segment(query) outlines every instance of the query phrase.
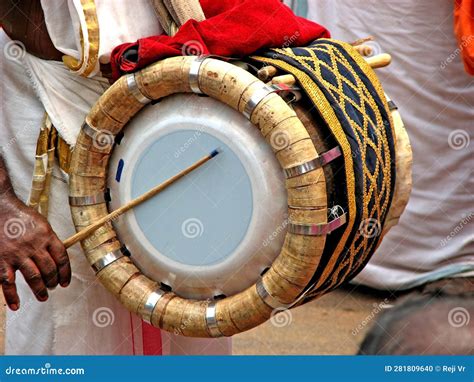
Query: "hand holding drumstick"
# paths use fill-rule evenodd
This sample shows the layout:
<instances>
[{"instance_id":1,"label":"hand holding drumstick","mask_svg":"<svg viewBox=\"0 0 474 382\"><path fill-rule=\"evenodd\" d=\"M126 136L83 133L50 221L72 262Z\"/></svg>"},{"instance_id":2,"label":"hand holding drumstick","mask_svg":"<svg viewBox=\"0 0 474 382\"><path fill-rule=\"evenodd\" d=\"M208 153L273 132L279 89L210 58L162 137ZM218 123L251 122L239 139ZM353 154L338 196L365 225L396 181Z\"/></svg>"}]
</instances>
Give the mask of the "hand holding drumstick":
<instances>
[{"instance_id":1,"label":"hand holding drumstick","mask_svg":"<svg viewBox=\"0 0 474 382\"><path fill-rule=\"evenodd\" d=\"M113 220L136 206L151 198L175 182L191 172L219 154L219 150L216 149L187 168L160 184L156 186L142 195L136 198L112 212L111 212L86 228L78 232L74 235L63 241L64 246L68 248L78 242L88 237L101 226L108 222Z\"/></svg>"}]
</instances>

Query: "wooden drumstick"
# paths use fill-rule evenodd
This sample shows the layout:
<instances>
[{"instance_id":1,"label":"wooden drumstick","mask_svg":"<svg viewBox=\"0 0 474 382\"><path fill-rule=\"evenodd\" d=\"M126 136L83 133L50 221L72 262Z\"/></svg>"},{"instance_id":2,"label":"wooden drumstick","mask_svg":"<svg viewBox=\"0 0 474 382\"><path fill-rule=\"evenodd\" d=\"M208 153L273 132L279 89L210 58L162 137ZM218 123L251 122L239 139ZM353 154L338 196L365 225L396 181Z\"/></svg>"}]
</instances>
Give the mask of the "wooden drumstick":
<instances>
[{"instance_id":1,"label":"wooden drumstick","mask_svg":"<svg viewBox=\"0 0 474 382\"><path fill-rule=\"evenodd\" d=\"M63 245L67 248L84 239L91 235L94 231L107 222L111 221L138 205L148 200L175 182L191 172L219 154L219 150L216 149L187 168L160 184L154 187L145 193L106 215L94 223L63 241Z\"/></svg>"},{"instance_id":2,"label":"wooden drumstick","mask_svg":"<svg viewBox=\"0 0 474 382\"><path fill-rule=\"evenodd\" d=\"M375 56L365 58L366 62L374 69L381 68L387 66L391 63L391 55L386 53L382 53Z\"/></svg>"}]
</instances>

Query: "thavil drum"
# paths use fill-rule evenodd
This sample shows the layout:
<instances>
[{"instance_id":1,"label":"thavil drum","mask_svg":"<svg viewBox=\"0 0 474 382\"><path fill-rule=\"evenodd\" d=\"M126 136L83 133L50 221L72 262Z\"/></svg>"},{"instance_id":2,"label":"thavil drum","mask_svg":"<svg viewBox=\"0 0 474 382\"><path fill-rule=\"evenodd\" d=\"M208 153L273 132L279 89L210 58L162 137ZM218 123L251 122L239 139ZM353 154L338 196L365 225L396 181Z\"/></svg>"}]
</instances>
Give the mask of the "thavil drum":
<instances>
[{"instance_id":1,"label":"thavil drum","mask_svg":"<svg viewBox=\"0 0 474 382\"><path fill-rule=\"evenodd\" d=\"M101 282L130 310L158 327L188 336L205 337L229 336L252 328L268 319L275 309L285 309L306 302L331 290L353 277L365 265L389 227L395 224L406 204L410 189L411 152L408 138L394 103L387 99L372 69L352 47L342 42L320 39L308 48L276 49L264 55L249 58L245 66L210 57L175 57L160 61L136 73L122 77L100 98L87 117L73 153L70 175L70 203L76 229L80 230L184 168L210 151L220 149L220 155L149 201L100 228L81 243L87 257ZM264 83L250 72L255 65L270 65L282 74L291 75L296 84Z\"/></svg>"}]
</instances>

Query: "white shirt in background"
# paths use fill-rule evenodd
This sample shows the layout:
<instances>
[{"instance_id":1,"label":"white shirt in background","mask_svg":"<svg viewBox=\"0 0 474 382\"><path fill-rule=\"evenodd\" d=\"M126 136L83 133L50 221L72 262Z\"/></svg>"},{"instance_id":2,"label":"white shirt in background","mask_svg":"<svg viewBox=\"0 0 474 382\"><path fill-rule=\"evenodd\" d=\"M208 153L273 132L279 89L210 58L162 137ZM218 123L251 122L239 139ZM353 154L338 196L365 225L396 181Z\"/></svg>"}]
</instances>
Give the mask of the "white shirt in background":
<instances>
[{"instance_id":1,"label":"white shirt in background","mask_svg":"<svg viewBox=\"0 0 474 382\"><path fill-rule=\"evenodd\" d=\"M392 55L393 60L391 66L376 71L386 91L398 106L410 137L413 150L413 189L408 205L397 226L392 228L364 270L355 278L355 282L379 289L405 289L441 278L472 274L474 270L474 187L472 173L474 166L474 78L465 73L453 29L453 2L442 0L337 0L308 0L308 18L327 27L334 38L350 42L368 36L375 36L375 43L370 43L377 53L386 52Z\"/></svg>"}]
</instances>

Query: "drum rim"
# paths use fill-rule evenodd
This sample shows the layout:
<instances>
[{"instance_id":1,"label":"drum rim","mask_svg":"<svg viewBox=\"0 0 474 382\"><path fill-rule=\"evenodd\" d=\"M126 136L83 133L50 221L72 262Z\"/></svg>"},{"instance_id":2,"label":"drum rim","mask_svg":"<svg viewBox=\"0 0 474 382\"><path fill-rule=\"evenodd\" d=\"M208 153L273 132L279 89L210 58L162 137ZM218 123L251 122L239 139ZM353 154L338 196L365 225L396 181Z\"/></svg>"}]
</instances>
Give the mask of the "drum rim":
<instances>
[{"instance_id":1,"label":"drum rim","mask_svg":"<svg viewBox=\"0 0 474 382\"><path fill-rule=\"evenodd\" d=\"M86 118L88 129L82 128L76 146L87 149L74 150L71 163L70 186L70 196L85 196L103 191L106 186L108 160L113 147L96 147L97 135L115 136L138 111L146 104L142 101L162 98L175 93L192 92L190 82L195 83L194 73L198 73L198 87L201 92L219 100L248 116L250 121L259 128L270 142L277 131L289 139L285 147L272 147L283 169L291 168L314 160L318 154L305 128L294 112L280 96L269 91L268 86L243 69L226 62L207 57L173 57L158 62L133 75L124 76L108 89L94 106ZM148 320L155 326L187 336L206 337L229 336L253 328L271 317L275 309L287 307L304 291L319 264L319 255L324 250L325 236L303 236L288 232L283 248L269 270L265 273L257 284L237 294L218 301L200 301L184 299L169 291L161 290L159 285L142 274L125 255L102 268L97 275L104 286L116 296L126 308ZM327 200L324 174L321 168L311 171L320 180L315 184L310 184L306 173L292 179L292 185L300 181L304 190L288 187L289 220L299 224L323 224L327 222ZM90 263L94 264L109 253L122 247L111 225L106 225L94 243L81 241L84 252ZM92 219L103 216L108 213L106 203L89 206L70 206L76 230L89 225ZM137 97L137 88L142 96ZM96 132L91 136L91 130Z\"/></svg>"}]
</instances>

